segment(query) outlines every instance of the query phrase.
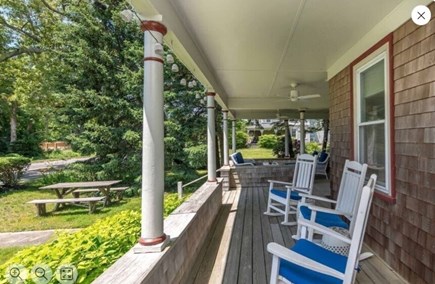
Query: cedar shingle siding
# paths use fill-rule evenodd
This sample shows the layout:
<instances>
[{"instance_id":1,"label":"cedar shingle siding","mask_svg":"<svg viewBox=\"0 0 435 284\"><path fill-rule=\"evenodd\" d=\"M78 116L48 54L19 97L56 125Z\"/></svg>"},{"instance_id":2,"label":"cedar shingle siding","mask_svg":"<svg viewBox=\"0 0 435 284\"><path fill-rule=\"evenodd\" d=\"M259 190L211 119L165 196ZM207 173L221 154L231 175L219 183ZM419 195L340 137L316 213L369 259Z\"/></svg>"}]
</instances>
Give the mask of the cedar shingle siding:
<instances>
[{"instance_id":1,"label":"cedar shingle siding","mask_svg":"<svg viewBox=\"0 0 435 284\"><path fill-rule=\"evenodd\" d=\"M393 32L394 75L394 107L395 173L396 203L391 205L375 196L365 242L395 270L412 283L435 283L435 139L435 3L430 6L434 18L425 26L419 27L410 20ZM341 72L329 81L331 103L330 107L331 139L331 166L332 186L335 197L345 159L351 158L351 104L350 66Z\"/></svg>"}]
</instances>

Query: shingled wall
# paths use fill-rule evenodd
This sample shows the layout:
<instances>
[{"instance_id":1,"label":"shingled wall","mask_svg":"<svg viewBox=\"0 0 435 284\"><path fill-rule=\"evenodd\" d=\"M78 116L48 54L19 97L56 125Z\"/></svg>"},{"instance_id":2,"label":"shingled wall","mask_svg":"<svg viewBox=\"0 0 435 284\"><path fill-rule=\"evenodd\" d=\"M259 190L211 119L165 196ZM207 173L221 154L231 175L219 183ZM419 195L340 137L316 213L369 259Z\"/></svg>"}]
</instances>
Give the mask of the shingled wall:
<instances>
[{"instance_id":1,"label":"shingled wall","mask_svg":"<svg viewBox=\"0 0 435 284\"><path fill-rule=\"evenodd\" d=\"M435 85L435 20L433 17L429 24L419 27L410 20L393 32L394 96L395 183L396 202L392 204L375 197L365 240L368 245L395 270L411 283L435 283ZM351 85L350 81L351 69L347 67L329 81L330 96L331 160L332 187L335 195L338 188L345 159L352 158L351 141ZM434 18L435 12L435 2L429 6Z\"/></svg>"}]
</instances>

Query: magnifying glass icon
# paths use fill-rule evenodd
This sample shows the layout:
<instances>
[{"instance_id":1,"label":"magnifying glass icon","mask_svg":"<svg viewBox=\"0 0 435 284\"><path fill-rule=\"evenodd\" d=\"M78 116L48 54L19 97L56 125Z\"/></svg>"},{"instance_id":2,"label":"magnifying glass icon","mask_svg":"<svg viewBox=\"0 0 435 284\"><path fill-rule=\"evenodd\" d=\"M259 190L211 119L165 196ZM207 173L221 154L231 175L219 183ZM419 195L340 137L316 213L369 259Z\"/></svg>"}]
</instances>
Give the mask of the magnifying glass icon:
<instances>
[{"instance_id":1,"label":"magnifying glass icon","mask_svg":"<svg viewBox=\"0 0 435 284\"><path fill-rule=\"evenodd\" d=\"M47 280L48 280L46 276L45 277L46 272L44 268L40 267L37 267L39 268L36 268L34 272L35 276L39 278L43 278Z\"/></svg>"},{"instance_id":2,"label":"magnifying glass icon","mask_svg":"<svg viewBox=\"0 0 435 284\"><path fill-rule=\"evenodd\" d=\"M21 273L19 269L20 268L14 267L12 267L9 271L9 275L13 278L18 278L22 281L24 280L20 277L20 273Z\"/></svg>"}]
</instances>

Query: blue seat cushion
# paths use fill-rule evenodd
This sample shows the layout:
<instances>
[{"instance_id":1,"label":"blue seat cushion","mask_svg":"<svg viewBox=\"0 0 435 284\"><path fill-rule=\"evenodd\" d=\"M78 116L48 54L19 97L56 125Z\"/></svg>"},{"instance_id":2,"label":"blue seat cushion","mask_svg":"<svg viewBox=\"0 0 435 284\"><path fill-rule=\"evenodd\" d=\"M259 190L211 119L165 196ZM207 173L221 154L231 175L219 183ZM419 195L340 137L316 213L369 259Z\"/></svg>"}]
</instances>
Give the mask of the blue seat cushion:
<instances>
[{"instance_id":1,"label":"blue seat cushion","mask_svg":"<svg viewBox=\"0 0 435 284\"><path fill-rule=\"evenodd\" d=\"M237 152L235 156L235 158L237 162L237 163L241 164L245 162L244 161L242 154L239 152Z\"/></svg>"},{"instance_id":2,"label":"blue seat cushion","mask_svg":"<svg viewBox=\"0 0 435 284\"><path fill-rule=\"evenodd\" d=\"M334 253L319 246L305 239L299 239L296 243L291 249L291 250L320 263L330 267L343 273L345 272L347 257ZM282 260L280 264L279 274L293 283L298 284L318 283L327 284L335 284L342 283L342 280L311 270L305 268L284 260Z\"/></svg>"},{"instance_id":3,"label":"blue seat cushion","mask_svg":"<svg viewBox=\"0 0 435 284\"><path fill-rule=\"evenodd\" d=\"M324 226L329 227L339 227L347 229L349 229L349 225L341 219L342 218L338 215L322 212L317 212L315 222ZM310 220L311 216L311 211L313 211L306 206L301 206L300 209L301 213L305 219L306 219Z\"/></svg>"},{"instance_id":4,"label":"blue seat cushion","mask_svg":"<svg viewBox=\"0 0 435 284\"><path fill-rule=\"evenodd\" d=\"M322 151L318 159L318 162L323 162L327 159L328 155L326 152Z\"/></svg>"},{"instance_id":5,"label":"blue seat cushion","mask_svg":"<svg viewBox=\"0 0 435 284\"><path fill-rule=\"evenodd\" d=\"M273 189L272 188L271 193L274 194L283 198L287 198L287 190L283 190ZM302 198L299 195L299 193L295 191L291 191L291 194L290 199L296 200L300 200Z\"/></svg>"}]
</instances>

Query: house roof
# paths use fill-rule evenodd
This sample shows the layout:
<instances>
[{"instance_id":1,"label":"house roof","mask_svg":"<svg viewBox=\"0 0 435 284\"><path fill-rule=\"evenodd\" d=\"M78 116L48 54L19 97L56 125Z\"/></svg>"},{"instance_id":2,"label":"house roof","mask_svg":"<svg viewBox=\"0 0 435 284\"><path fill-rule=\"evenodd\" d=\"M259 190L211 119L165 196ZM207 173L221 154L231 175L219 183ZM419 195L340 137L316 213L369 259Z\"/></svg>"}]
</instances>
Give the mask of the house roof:
<instances>
[{"instance_id":1,"label":"house roof","mask_svg":"<svg viewBox=\"0 0 435 284\"><path fill-rule=\"evenodd\" d=\"M409 19L412 8L423 3L415 0L365 0L353 1L331 0L326 1L302 0L275 0L271 1L249 0L227 0L211 1L189 0L131 0L135 11L145 17L160 14L169 31L165 38L166 43L190 70L209 90L217 93L217 101L225 109L229 110L231 116L238 118L274 118L279 109L280 114L293 118L299 117L298 109L306 109L305 118L328 118L329 100L327 80L340 71L377 41ZM290 82L297 82L299 95L320 94L320 98L292 101L284 97L290 95Z\"/></svg>"}]
</instances>

